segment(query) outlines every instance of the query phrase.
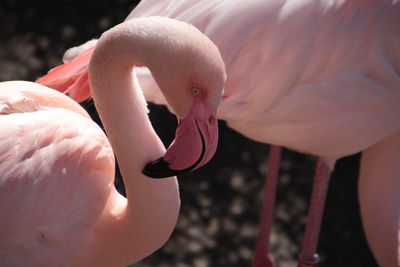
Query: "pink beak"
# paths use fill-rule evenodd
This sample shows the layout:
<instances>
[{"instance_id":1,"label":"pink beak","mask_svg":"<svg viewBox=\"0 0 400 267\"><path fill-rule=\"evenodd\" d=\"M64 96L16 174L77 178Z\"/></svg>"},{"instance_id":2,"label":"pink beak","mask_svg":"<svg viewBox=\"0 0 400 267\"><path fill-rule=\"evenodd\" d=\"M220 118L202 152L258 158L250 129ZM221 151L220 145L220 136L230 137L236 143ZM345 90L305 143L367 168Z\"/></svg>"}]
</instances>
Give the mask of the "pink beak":
<instances>
[{"instance_id":1,"label":"pink beak","mask_svg":"<svg viewBox=\"0 0 400 267\"><path fill-rule=\"evenodd\" d=\"M144 174L153 178L163 178L187 173L204 165L210 160L215 153L218 141L218 125L216 117L216 109L207 108L199 99L194 98L192 106L187 116L180 121L176 130L175 139L168 148L164 156L146 165L143 171Z\"/></svg>"}]
</instances>

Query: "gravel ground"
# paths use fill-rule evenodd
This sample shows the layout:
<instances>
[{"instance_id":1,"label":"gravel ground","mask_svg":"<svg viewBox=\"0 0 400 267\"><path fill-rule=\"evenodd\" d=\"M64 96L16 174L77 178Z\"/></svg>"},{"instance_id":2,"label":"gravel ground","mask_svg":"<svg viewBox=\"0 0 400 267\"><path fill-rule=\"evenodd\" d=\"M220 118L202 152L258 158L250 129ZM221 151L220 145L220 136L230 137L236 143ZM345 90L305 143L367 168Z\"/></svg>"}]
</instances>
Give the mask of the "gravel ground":
<instances>
[{"instance_id":1,"label":"gravel ground","mask_svg":"<svg viewBox=\"0 0 400 267\"><path fill-rule=\"evenodd\" d=\"M202 169L180 178L182 206L180 218L177 227L170 240L163 248L134 266L143 267L152 266L165 267L176 266L180 267L233 266L250 266L257 232L268 149L267 145L254 142L227 128L224 122L220 122L220 141L217 153L212 161ZM44 74L48 69L61 63L62 54L68 48L82 43L89 39L97 37L105 30L122 21L138 1L115 0L111 1L75 1L61 0L47 3L43 1L2 0L0 4L0 81L13 80L34 80ZM377 266L368 248L362 230L357 200L357 182L359 154L339 161L335 170L329 191L319 247L322 261L320 267L368 267ZM278 189L272 238L272 250L277 259L278 267L295 267L304 228L315 158L284 149ZM167 144L172 140L176 123L174 117L163 107L151 105L151 119L158 133ZM89 102L84 105L96 119L93 103ZM118 177L115 185L123 192L121 181Z\"/></svg>"}]
</instances>

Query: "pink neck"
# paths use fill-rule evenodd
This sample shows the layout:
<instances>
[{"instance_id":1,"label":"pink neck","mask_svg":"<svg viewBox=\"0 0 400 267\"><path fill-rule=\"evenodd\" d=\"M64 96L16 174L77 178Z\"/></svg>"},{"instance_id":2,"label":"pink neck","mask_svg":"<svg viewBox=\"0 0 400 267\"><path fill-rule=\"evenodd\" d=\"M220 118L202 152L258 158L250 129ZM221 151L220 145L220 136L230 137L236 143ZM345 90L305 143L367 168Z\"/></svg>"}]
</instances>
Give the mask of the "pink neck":
<instances>
[{"instance_id":1,"label":"pink neck","mask_svg":"<svg viewBox=\"0 0 400 267\"><path fill-rule=\"evenodd\" d=\"M110 31L100 39L94 52L89 67L89 76L93 99L117 159L127 192L127 203L115 191L102 223L97 230L101 232L100 251L107 251L108 259L114 266L118 266L117 262L127 265L146 256L166 241L175 225L179 209L179 196L176 178L163 179L162 181L150 179L142 174L143 167L150 161L160 157L165 153L165 148L152 127L147 115L146 104L142 92L137 83L132 83L132 66L143 60L136 60L146 54L144 40L136 37L131 25L126 26L125 23L119 25L117 30Z\"/></svg>"}]
</instances>

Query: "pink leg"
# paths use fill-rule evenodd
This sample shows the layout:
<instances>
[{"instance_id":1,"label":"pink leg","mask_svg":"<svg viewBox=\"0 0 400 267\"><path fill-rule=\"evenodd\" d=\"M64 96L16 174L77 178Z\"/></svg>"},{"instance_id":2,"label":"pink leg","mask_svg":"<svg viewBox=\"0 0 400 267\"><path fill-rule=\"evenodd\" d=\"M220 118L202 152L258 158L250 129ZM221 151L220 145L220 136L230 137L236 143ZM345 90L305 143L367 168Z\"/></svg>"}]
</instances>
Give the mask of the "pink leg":
<instances>
[{"instance_id":1,"label":"pink leg","mask_svg":"<svg viewBox=\"0 0 400 267\"><path fill-rule=\"evenodd\" d=\"M329 185L331 170L332 172L332 167L327 164L323 159L319 158L318 157L316 166L315 173L314 181L311 198L310 207L307 220L306 228L304 236L303 241L298 267L314 267L318 266L319 261L319 257L317 253L317 248L321 224L325 203L325 201Z\"/></svg>"},{"instance_id":2,"label":"pink leg","mask_svg":"<svg viewBox=\"0 0 400 267\"><path fill-rule=\"evenodd\" d=\"M279 170L281 153L281 147L272 145L269 153L267 167L268 167L265 181L264 192L260 225L260 229L258 234L255 254L252 266L255 267L274 267L275 265L273 258L269 251L269 244L271 229L273 210L275 199L276 189Z\"/></svg>"}]
</instances>

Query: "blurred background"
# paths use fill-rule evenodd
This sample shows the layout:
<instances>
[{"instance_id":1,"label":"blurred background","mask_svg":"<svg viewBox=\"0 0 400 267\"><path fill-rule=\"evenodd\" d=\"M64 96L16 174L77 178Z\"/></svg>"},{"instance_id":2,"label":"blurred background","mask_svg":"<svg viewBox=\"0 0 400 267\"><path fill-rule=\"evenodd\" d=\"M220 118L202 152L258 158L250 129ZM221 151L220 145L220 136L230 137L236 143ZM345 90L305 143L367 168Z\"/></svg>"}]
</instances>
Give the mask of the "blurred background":
<instances>
[{"instance_id":1,"label":"blurred background","mask_svg":"<svg viewBox=\"0 0 400 267\"><path fill-rule=\"evenodd\" d=\"M213 160L201 169L179 178L182 204L180 217L176 229L167 244L161 249L141 262L131 266L143 267L154 266L160 267L251 266L257 233L268 150L267 145L252 141L229 129L221 120L219 147ZM139 2L130 0L86 1L60 0L51 2L43 1L1 0L0 5L0 81L13 80L34 80L43 75L51 68L62 63L61 58L67 48L78 45L90 39L99 37L104 31L121 22ZM322 267L370 267L377 266L366 243L361 224L357 198L357 188L359 155L341 159L336 165L328 195L319 246ZM296 265L305 224L314 168L315 158L284 149L277 195L272 240L272 251L276 259L278 267L291 267ZM163 107L152 105L150 116L154 126L166 145L172 141L177 120ZM98 120L91 101L82 104L90 112L94 119ZM123 186L118 176L115 185L123 193Z\"/></svg>"}]
</instances>

